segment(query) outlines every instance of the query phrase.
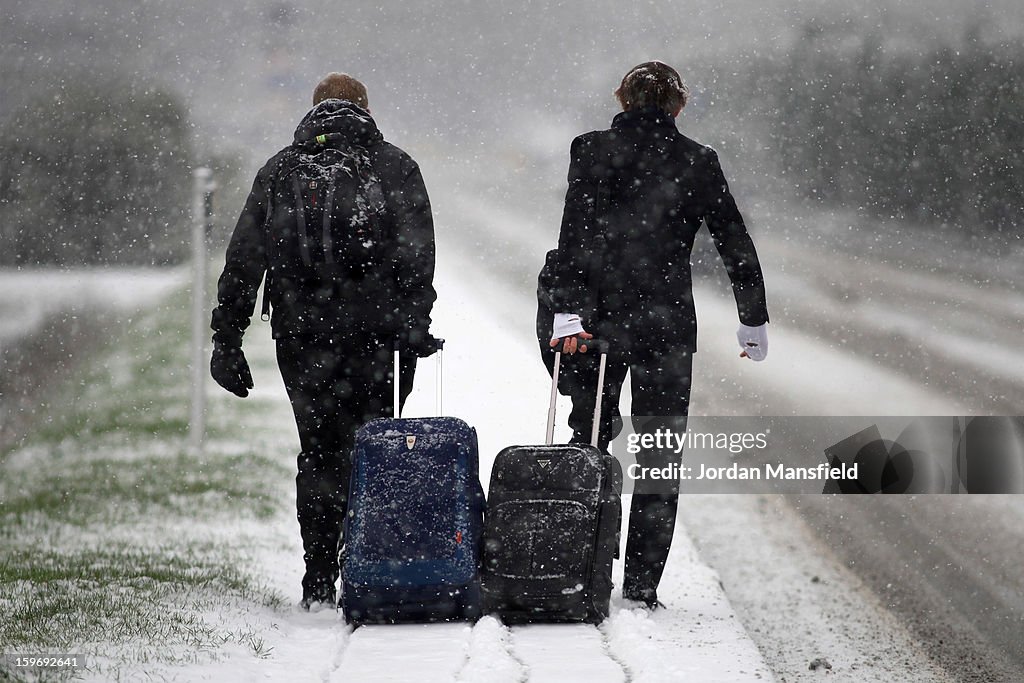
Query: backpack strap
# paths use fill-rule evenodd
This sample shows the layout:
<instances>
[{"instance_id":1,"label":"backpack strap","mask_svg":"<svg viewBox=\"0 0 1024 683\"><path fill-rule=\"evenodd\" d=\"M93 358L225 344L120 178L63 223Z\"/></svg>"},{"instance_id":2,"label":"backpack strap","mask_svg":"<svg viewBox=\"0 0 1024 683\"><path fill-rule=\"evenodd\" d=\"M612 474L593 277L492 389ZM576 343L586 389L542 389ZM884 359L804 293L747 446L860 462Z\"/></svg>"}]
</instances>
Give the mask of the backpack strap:
<instances>
[{"instance_id":1,"label":"backpack strap","mask_svg":"<svg viewBox=\"0 0 1024 683\"><path fill-rule=\"evenodd\" d=\"M269 295L271 275L270 274L270 270L268 269L265 274L264 287L261 312L261 319L265 322L270 321L270 304Z\"/></svg>"},{"instance_id":2,"label":"backpack strap","mask_svg":"<svg viewBox=\"0 0 1024 683\"><path fill-rule=\"evenodd\" d=\"M308 267L312 265L312 261L309 250L308 235L305 217L305 209L303 201L301 181L297 175L293 177L293 184L295 203L296 218L298 226L298 236L301 255L304 265Z\"/></svg>"},{"instance_id":3,"label":"backpack strap","mask_svg":"<svg viewBox=\"0 0 1024 683\"><path fill-rule=\"evenodd\" d=\"M326 264L334 264L335 260L333 250L333 243L331 237L332 218L335 188L335 180L333 176L329 182L323 206L323 227L322 246Z\"/></svg>"},{"instance_id":4,"label":"backpack strap","mask_svg":"<svg viewBox=\"0 0 1024 683\"><path fill-rule=\"evenodd\" d=\"M277 180L289 154L285 152L278 161L271 176L267 196L267 205L263 228L265 243L264 247L267 266L265 274L261 312L261 319L265 322L270 321L270 299L269 294L271 286L271 271L269 267L269 257L271 246L271 226L274 208L274 202Z\"/></svg>"},{"instance_id":5,"label":"backpack strap","mask_svg":"<svg viewBox=\"0 0 1024 683\"><path fill-rule=\"evenodd\" d=\"M377 172L377 157L375 151L371 148L363 148L360 160L361 165L365 164L365 174L370 181L366 187L367 194L366 198L368 206L367 224L374 247L375 254L379 256L382 243L385 239L383 224L394 221L393 211L384 188L382 180Z\"/></svg>"},{"instance_id":6,"label":"backpack strap","mask_svg":"<svg viewBox=\"0 0 1024 683\"><path fill-rule=\"evenodd\" d=\"M263 224L264 240L264 248L265 252L264 257L266 265L262 298L261 313L260 317L262 321L267 322L270 320L270 299L271 273L269 257L271 245L271 229L274 201L274 181L277 179L272 177L270 190L268 193L268 199L265 219Z\"/></svg>"}]
</instances>

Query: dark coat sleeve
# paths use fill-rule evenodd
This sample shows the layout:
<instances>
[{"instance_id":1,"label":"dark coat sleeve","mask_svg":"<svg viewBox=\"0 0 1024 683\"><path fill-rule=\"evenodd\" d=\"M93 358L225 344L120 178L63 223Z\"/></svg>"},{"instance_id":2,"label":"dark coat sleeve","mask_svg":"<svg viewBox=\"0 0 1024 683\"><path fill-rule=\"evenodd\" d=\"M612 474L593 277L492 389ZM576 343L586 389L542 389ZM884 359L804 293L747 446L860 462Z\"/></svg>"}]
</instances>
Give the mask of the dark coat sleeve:
<instances>
[{"instance_id":1,"label":"dark coat sleeve","mask_svg":"<svg viewBox=\"0 0 1024 683\"><path fill-rule=\"evenodd\" d=\"M395 263L395 277L401 310L413 341L427 337L431 320L430 315L436 296L433 281L435 265L435 239L430 202L419 167L411 158L406 157L402 165L403 179L393 200L395 209L396 233L394 253Z\"/></svg>"},{"instance_id":2,"label":"dark coat sleeve","mask_svg":"<svg viewBox=\"0 0 1024 683\"><path fill-rule=\"evenodd\" d=\"M729 188L716 153L708 149L707 160L709 171L707 206L705 220L717 249L723 261L730 279L737 305L740 322L751 327L769 322L763 277L755 248Z\"/></svg>"},{"instance_id":3,"label":"dark coat sleeve","mask_svg":"<svg viewBox=\"0 0 1024 683\"><path fill-rule=\"evenodd\" d=\"M250 324L262 279L267 268L266 253L265 221L269 205L269 163L257 175L244 207L234 229L227 249L224 268L218 282L218 304L212 313L212 325L214 342L240 347L244 332Z\"/></svg>"},{"instance_id":4,"label":"dark coat sleeve","mask_svg":"<svg viewBox=\"0 0 1024 683\"><path fill-rule=\"evenodd\" d=\"M600 181L597 170L593 144L587 136L579 136L571 144L568 184L558 243L558 252L554 262L551 294L554 313L579 313L587 325L586 315L594 308L587 289L587 279L594 256L591 252L598 233L596 203Z\"/></svg>"}]
</instances>

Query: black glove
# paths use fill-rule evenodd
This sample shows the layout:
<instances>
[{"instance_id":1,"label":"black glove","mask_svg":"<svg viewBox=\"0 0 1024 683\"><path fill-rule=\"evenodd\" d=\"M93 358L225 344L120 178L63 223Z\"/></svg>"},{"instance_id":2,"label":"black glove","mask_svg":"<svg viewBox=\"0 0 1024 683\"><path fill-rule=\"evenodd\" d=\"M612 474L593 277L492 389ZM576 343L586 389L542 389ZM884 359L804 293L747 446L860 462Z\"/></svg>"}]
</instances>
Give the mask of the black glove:
<instances>
[{"instance_id":1,"label":"black glove","mask_svg":"<svg viewBox=\"0 0 1024 683\"><path fill-rule=\"evenodd\" d=\"M238 346L216 343L212 354L210 367L212 376L219 385L228 391L240 397L247 397L249 389L253 389L253 382L249 367L241 348Z\"/></svg>"}]
</instances>

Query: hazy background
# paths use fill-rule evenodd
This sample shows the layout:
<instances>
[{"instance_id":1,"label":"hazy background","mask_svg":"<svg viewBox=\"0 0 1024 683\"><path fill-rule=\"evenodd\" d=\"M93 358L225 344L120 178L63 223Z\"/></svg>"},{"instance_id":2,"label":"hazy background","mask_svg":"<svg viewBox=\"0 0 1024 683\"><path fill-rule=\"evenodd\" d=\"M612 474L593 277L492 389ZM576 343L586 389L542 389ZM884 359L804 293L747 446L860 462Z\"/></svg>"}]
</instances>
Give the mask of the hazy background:
<instances>
[{"instance_id":1,"label":"hazy background","mask_svg":"<svg viewBox=\"0 0 1024 683\"><path fill-rule=\"evenodd\" d=\"M347 71L367 83L371 109L384 135L419 160L433 203L439 252L473 265L495 284L497 301L518 301L524 312L507 323L511 334L532 334L531 298L544 253L557 239L571 138L587 130L606 127L617 110L612 92L629 67L655 57L677 66L693 93L678 123L684 133L716 148L762 256L775 328L812 338L829 349L923 384L961 409L1018 414L1024 411L1024 379L1016 371L1016 350L1006 345L1024 325L1024 253L1019 227L1024 209L1023 5L1013 0L978 3L924 0L631 3L470 2L348 3L253 0L214 3L110 0L73 3L0 1L0 268L176 265L188 259L191 168L212 165L218 185L213 253L217 262L258 167L286 143L310 104L312 87L329 70ZM0 299L5 329L39 329L17 319L67 317L65 298L95 287L39 288L36 275ZM711 282L728 310L728 285L709 239L701 235L692 258L699 282ZM755 385L734 389L773 415L782 407ZM9 381L21 365L9 361L0 380L0 400ZM850 405L818 404L817 409L849 414ZM917 403L898 410L905 414L927 409Z\"/></svg>"},{"instance_id":2,"label":"hazy background","mask_svg":"<svg viewBox=\"0 0 1024 683\"><path fill-rule=\"evenodd\" d=\"M0 209L3 263L100 261L161 262L181 259L187 166L213 164L222 183L222 220L230 225L256 167L289 140L293 126L308 108L311 88L328 70L348 71L368 84L372 111L388 138L412 152L423 164L430 190L442 194L440 184L468 183L556 229L570 139L581 131L607 126L615 110L611 92L627 68L654 57L676 65L694 91L680 127L698 140L714 145L743 193L782 193L919 220L972 221L965 228L1004 231L1019 218L1022 138L1019 74L1024 10L1018 2L884 1L853 3L833 0L747 2L575 3L468 1L397 3L230 1L215 3L109 0L74 3L3 0L0 27ZM47 235L47 242L34 242L25 232Z\"/></svg>"}]
</instances>

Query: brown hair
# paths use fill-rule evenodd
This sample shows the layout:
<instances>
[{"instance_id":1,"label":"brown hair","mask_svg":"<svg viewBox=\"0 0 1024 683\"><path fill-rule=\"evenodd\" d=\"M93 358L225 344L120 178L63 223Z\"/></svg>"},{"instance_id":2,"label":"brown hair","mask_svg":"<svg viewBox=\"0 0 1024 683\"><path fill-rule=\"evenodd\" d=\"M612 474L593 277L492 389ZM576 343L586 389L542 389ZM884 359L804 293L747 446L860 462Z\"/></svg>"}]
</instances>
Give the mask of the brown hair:
<instances>
[{"instance_id":1,"label":"brown hair","mask_svg":"<svg viewBox=\"0 0 1024 683\"><path fill-rule=\"evenodd\" d=\"M636 66L627 73L614 93L625 111L647 107L657 107L670 114L685 106L690 92L676 70L660 61L649 61Z\"/></svg>"},{"instance_id":2,"label":"brown hair","mask_svg":"<svg viewBox=\"0 0 1024 683\"><path fill-rule=\"evenodd\" d=\"M325 100L334 98L351 101L364 109L368 108L367 92L365 86L358 80L346 74L333 72L323 78L313 91L313 102L314 106Z\"/></svg>"}]
</instances>

